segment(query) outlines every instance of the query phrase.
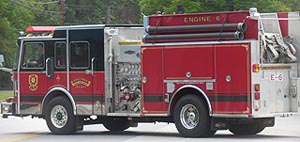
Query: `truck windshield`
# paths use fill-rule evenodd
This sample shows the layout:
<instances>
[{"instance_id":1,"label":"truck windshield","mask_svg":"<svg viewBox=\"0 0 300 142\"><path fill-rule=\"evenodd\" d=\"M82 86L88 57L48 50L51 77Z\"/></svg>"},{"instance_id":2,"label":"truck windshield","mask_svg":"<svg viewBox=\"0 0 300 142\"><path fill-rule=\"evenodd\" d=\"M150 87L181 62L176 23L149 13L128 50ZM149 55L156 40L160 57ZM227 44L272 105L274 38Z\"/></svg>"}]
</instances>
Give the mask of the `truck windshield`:
<instances>
[{"instance_id":1,"label":"truck windshield","mask_svg":"<svg viewBox=\"0 0 300 142\"><path fill-rule=\"evenodd\" d=\"M18 66L19 57L19 53L20 47L18 43L16 45L15 51L16 49L15 53L13 65L13 70L16 70Z\"/></svg>"}]
</instances>

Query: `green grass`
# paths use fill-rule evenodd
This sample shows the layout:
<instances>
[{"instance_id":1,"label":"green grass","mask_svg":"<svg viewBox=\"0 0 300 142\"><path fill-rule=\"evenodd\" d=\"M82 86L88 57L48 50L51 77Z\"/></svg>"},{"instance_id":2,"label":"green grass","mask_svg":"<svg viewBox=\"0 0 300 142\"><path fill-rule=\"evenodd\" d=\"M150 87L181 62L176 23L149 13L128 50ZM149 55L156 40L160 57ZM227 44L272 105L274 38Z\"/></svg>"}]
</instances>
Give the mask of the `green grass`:
<instances>
[{"instance_id":1,"label":"green grass","mask_svg":"<svg viewBox=\"0 0 300 142\"><path fill-rule=\"evenodd\" d=\"M0 91L0 102L3 101L5 101L6 98L11 97L13 96L13 92L11 91Z\"/></svg>"}]
</instances>

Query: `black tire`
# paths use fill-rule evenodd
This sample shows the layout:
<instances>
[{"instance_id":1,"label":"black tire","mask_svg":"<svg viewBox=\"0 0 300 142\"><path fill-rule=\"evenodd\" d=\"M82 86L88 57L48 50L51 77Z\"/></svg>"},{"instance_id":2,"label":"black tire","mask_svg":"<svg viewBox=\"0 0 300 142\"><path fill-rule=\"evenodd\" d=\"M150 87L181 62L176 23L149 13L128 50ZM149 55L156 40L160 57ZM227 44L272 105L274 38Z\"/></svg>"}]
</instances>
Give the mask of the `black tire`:
<instances>
[{"instance_id":1,"label":"black tire","mask_svg":"<svg viewBox=\"0 0 300 142\"><path fill-rule=\"evenodd\" d=\"M54 97L47 105L45 111L45 117L47 125L51 132L55 134L72 134L76 132L76 118L73 113L73 109L70 103L66 98L62 97Z\"/></svg>"},{"instance_id":2,"label":"black tire","mask_svg":"<svg viewBox=\"0 0 300 142\"><path fill-rule=\"evenodd\" d=\"M113 118L107 117L109 118L105 118L103 124L103 126L107 129L112 132L121 132L129 128L130 127L130 123L127 119L121 118Z\"/></svg>"},{"instance_id":3,"label":"black tire","mask_svg":"<svg viewBox=\"0 0 300 142\"><path fill-rule=\"evenodd\" d=\"M234 124L230 125L229 130L231 132L236 135L255 135L259 133L264 130L265 127L261 125L259 124L261 123L250 123L248 124Z\"/></svg>"},{"instance_id":4,"label":"black tire","mask_svg":"<svg viewBox=\"0 0 300 142\"><path fill-rule=\"evenodd\" d=\"M181 135L185 137L205 137L214 135L216 131L211 130L211 117L209 117L208 111L208 107L207 107L205 102L195 95L186 95L179 100L175 106L173 117L177 129L180 134Z\"/></svg>"}]
</instances>

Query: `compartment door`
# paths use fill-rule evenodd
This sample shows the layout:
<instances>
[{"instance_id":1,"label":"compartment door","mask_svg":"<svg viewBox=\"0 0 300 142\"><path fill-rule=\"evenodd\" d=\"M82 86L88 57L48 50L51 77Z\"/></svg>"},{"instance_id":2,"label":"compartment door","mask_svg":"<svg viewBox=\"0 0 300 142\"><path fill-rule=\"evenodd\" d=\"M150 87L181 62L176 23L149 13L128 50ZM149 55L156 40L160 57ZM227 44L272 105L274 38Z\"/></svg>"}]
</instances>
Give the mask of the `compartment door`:
<instances>
[{"instance_id":1,"label":"compartment door","mask_svg":"<svg viewBox=\"0 0 300 142\"><path fill-rule=\"evenodd\" d=\"M163 96L163 74L162 76L163 71L162 64L163 64L162 59L163 47L142 47L141 53L142 61L142 80L143 100L142 98L143 104L143 113L148 114L154 113L156 114L160 113L164 113L163 110L164 101Z\"/></svg>"},{"instance_id":2,"label":"compartment door","mask_svg":"<svg viewBox=\"0 0 300 142\"><path fill-rule=\"evenodd\" d=\"M225 44L215 45L215 58L216 64L215 62L216 82L217 82L216 87L216 96L213 101L217 104L216 110L215 108L215 113L236 114L240 114L240 113L244 114L251 113L251 97L250 91L251 87L250 80L251 82L250 75L251 68L250 61L250 44L246 43L240 43L236 44Z\"/></svg>"}]
</instances>

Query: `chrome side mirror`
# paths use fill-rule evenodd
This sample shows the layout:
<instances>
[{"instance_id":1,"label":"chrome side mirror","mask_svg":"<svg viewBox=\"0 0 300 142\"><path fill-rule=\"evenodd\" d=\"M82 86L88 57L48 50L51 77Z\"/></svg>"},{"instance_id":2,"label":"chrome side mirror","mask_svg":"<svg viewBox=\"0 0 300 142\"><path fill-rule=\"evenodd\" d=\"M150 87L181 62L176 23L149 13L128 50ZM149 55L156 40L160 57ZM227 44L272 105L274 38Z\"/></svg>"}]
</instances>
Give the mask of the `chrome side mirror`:
<instances>
[{"instance_id":1,"label":"chrome side mirror","mask_svg":"<svg viewBox=\"0 0 300 142\"><path fill-rule=\"evenodd\" d=\"M12 74L12 69L7 68L3 66L4 58L4 57L1 53L0 55L0 71L3 70L1 71L7 72Z\"/></svg>"},{"instance_id":2,"label":"chrome side mirror","mask_svg":"<svg viewBox=\"0 0 300 142\"><path fill-rule=\"evenodd\" d=\"M0 67L3 67L4 57L1 53L0 58Z\"/></svg>"},{"instance_id":3,"label":"chrome side mirror","mask_svg":"<svg viewBox=\"0 0 300 142\"><path fill-rule=\"evenodd\" d=\"M54 66L53 59L49 58L47 58L46 61L46 74L49 79L53 79L54 77Z\"/></svg>"}]
</instances>

